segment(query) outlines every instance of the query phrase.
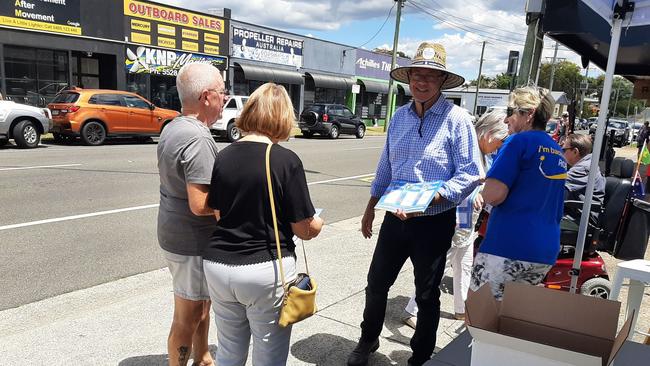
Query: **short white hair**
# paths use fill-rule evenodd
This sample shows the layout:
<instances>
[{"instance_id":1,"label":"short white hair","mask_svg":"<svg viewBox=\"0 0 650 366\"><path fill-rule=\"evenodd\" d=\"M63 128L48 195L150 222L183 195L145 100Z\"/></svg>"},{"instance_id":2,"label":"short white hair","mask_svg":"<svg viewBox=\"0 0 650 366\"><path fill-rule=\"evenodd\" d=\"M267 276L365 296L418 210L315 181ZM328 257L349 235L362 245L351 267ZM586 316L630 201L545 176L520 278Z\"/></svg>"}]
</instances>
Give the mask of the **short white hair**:
<instances>
[{"instance_id":1,"label":"short white hair","mask_svg":"<svg viewBox=\"0 0 650 366\"><path fill-rule=\"evenodd\" d=\"M508 128L505 122L506 114L503 110L495 109L494 110L483 115L475 124L475 128L478 140L485 137L502 140L508 136Z\"/></svg>"},{"instance_id":2,"label":"short white hair","mask_svg":"<svg viewBox=\"0 0 650 366\"><path fill-rule=\"evenodd\" d=\"M219 70L210 64L202 63L188 63L181 68L178 73L176 79L176 85L180 101L182 105L190 105L196 103L199 99L203 90L212 88L216 79L221 84L223 84L223 79Z\"/></svg>"}]
</instances>

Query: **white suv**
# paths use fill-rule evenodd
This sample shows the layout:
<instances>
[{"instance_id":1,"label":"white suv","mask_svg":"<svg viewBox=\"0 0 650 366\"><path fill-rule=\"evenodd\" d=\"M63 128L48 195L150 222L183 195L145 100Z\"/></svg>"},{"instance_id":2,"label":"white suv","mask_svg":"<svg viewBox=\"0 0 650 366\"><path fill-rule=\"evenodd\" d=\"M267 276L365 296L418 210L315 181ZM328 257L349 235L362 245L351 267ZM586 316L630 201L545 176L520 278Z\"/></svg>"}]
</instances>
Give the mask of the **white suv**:
<instances>
[{"instance_id":1,"label":"white suv","mask_svg":"<svg viewBox=\"0 0 650 366\"><path fill-rule=\"evenodd\" d=\"M0 100L0 146L7 144L10 139L14 139L14 141L19 148L34 148L39 145L41 135L49 132L52 127L52 116L50 110L46 108L39 108L10 101L4 101Z\"/></svg>"},{"instance_id":2,"label":"white suv","mask_svg":"<svg viewBox=\"0 0 650 366\"><path fill-rule=\"evenodd\" d=\"M235 119L238 117L242 110L244 105L249 97L247 96L230 96L230 97L223 109L222 114L222 118L220 119L211 126L212 134L223 137L224 136L231 142L237 141L241 137L241 133L235 126Z\"/></svg>"}]
</instances>

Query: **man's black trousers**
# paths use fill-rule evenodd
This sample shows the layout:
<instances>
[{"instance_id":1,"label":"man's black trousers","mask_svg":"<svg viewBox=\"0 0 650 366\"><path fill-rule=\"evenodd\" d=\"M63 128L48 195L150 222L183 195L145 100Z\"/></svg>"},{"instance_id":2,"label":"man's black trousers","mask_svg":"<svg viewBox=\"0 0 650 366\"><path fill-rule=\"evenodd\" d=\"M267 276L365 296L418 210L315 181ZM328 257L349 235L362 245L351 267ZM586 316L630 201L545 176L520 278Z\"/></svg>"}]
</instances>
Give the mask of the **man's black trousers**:
<instances>
[{"instance_id":1,"label":"man's black trousers","mask_svg":"<svg viewBox=\"0 0 650 366\"><path fill-rule=\"evenodd\" d=\"M416 329L410 343L413 353L411 360L414 364L420 364L429 359L435 347L437 330L440 313L440 293L439 286L443 275L447 252L450 247L456 224L456 210L452 209L437 215L416 217L403 221L390 213L386 214L380 230L377 243L369 270L366 291L366 303L363 316L361 341L372 341L380 335L385 315L389 289L394 283L406 259L410 258L414 268L416 299L418 309Z\"/></svg>"}]
</instances>

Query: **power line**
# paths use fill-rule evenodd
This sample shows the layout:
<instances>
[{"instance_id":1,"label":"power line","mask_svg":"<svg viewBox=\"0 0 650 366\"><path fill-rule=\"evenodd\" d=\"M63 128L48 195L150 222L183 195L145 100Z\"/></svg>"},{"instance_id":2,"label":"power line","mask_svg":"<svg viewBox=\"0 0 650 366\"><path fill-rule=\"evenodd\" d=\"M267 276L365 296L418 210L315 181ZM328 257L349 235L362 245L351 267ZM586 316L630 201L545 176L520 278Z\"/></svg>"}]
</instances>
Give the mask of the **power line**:
<instances>
[{"instance_id":1,"label":"power line","mask_svg":"<svg viewBox=\"0 0 650 366\"><path fill-rule=\"evenodd\" d=\"M397 4L397 2L393 4L393 5L389 10L388 14L386 18L380 27L374 35L367 41L363 44L359 46L356 47L359 48L360 48L371 42L381 31L387 22L390 17L393 10Z\"/></svg>"},{"instance_id":2,"label":"power line","mask_svg":"<svg viewBox=\"0 0 650 366\"><path fill-rule=\"evenodd\" d=\"M508 38L503 35L491 32L466 25L462 25L436 15L430 12L431 11L439 12L468 23L472 23L483 27L496 29L499 31L512 33L523 37L526 35L519 33L513 33L512 31L508 31L504 29L480 23L461 17L452 14L446 11L439 9L433 9L411 0L407 0L417 9L429 15L443 23L447 24L454 28L462 30L466 32L471 32L500 43L517 45L520 46L525 46L524 41L513 38ZM431 0L437 7L442 8L442 6L433 0ZM543 47L547 50L551 50L555 47ZM571 51L573 50L561 48L562 51Z\"/></svg>"}]
</instances>

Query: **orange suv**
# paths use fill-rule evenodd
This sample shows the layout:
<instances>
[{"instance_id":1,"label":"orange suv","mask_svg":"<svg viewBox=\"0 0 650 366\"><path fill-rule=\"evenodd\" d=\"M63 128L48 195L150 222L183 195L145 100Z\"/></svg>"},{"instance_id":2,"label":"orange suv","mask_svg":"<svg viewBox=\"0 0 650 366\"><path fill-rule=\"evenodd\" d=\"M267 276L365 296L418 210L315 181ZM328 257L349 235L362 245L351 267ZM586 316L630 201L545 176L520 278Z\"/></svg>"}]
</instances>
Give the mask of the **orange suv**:
<instances>
[{"instance_id":1,"label":"orange suv","mask_svg":"<svg viewBox=\"0 0 650 366\"><path fill-rule=\"evenodd\" d=\"M180 114L175 111L157 107L150 102L135 93L113 90L71 88L60 92L48 106L52 113L53 126L51 131L56 142L70 142L79 136L84 144L96 146L102 144L108 136L137 137L147 138L151 136L158 136L166 124Z\"/></svg>"}]
</instances>

